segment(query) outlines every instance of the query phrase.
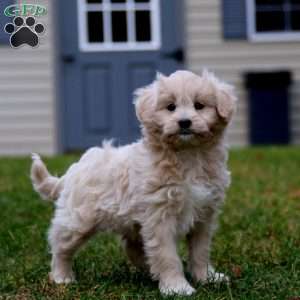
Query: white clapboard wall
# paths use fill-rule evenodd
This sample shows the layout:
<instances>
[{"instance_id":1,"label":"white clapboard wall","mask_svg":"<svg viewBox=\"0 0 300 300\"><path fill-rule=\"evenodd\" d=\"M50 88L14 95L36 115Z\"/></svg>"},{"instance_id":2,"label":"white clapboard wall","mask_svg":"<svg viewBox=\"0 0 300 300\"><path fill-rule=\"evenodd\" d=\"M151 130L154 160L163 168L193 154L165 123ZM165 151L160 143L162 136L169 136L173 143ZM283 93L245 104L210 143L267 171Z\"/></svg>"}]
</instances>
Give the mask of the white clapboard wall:
<instances>
[{"instance_id":1,"label":"white clapboard wall","mask_svg":"<svg viewBox=\"0 0 300 300\"><path fill-rule=\"evenodd\" d=\"M38 4L46 4L49 10L48 15L44 17L36 18L46 26L46 31L41 40L39 47L35 49L30 48L26 46L16 50L7 45L0 45L0 155L26 155L33 151L45 154L52 154L56 152L56 139L55 128L56 124L55 117L54 62L53 55L55 47L52 34L53 30L53 25L51 21L51 8L52 1L43 0L39 0Z\"/></svg>"}]
</instances>

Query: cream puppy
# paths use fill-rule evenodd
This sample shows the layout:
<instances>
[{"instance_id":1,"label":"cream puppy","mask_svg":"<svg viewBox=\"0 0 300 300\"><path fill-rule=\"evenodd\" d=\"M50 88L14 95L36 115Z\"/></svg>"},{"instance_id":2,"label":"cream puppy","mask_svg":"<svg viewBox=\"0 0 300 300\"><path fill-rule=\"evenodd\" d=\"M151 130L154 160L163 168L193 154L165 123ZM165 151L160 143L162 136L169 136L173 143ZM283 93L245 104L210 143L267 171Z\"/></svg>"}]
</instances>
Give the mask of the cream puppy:
<instances>
[{"instance_id":1,"label":"cream puppy","mask_svg":"<svg viewBox=\"0 0 300 300\"><path fill-rule=\"evenodd\" d=\"M72 270L72 258L79 247L98 231L110 231L121 235L124 247L130 260L137 266L147 266L153 278L159 281L160 293L190 295L195 290L185 278L182 263L177 253L176 244L179 237L186 237L189 251L189 269L195 281L222 280L228 279L224 274L214 272L209 260L209 250L219 208L225 198L225 191L230 183L230 175L227 169L227 150L224 140L225 130L235 109L236 99L232 87L220 81L212 74L205 70L200 77L188 71L178 71L167 77L160 74L152 84L136 91L135 105L137 116L141 124L143 138L135 143L121 147L114 147L108 142L101 147L91 148L60 178L50 175L38 155L33 155L31 176L34 188L43 198L55 201L56 209L49 233L49 240L52 256L50 277L57 283L69 283L75 279Z\"/></svg>"}]
</instances>

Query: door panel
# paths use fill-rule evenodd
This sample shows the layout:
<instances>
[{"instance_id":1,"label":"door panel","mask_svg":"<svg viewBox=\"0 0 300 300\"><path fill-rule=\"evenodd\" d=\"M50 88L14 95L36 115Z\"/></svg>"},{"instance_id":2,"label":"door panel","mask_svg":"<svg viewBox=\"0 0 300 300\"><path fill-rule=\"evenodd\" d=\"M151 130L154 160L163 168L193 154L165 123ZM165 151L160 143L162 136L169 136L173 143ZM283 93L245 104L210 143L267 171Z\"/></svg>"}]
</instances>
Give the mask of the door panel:
<instances>
[{"instance_id":1,"label":"door panel","mask_svg":"<svg viewBox=\"0 0 300 300\"><path fill-rule=\"evenodd\" d=\"M136 138L140 135L140 130L139 123L136 117L135 108L132 102L133 94L132 96L133 91L148 84L152 81L155 76L156 72L156 65L150 62L148 63L146 62L142 64L129 64L127 71L128 75L127 96L128 102L127 107L128 123L129 131L132 135L132 139Z\"/></svg>"},{"instance_id":2,"label":"door panel","mask_svg":"<svg viewBox=\"0 0 300 300\"><path fill-rule=\"evenodd\" d=\"M85 121L85 132L88 133L90 132L94 134L110 133L111 130L110 125L112 124L111 105L110 101L111 97L110 93L111 91L111 82L109 74L110 71L108 66L99 66L95 67L89 66L84 69L82 76L83 79L84 99L86 99L86 103L84 106L83 116L82 117ZM103 99L103 101L99 101L99 99Z\"/></svg>"},{"instance_id":3,"label":"door panel","mask_svg":"<svg viewBox=\"0 0 300 300\"><path fill-rule=\"evenodd\" d=\"M59 78L61 109L60 126L63 130L62 138L63 150L79 150L95 145L99 145L103 139L114 138L120 144L131 142L140 137L140 131L133 104L133 91L137 88L153 82L157 70L167 75L183 66L178 54L182 48L182 29L181 6L182 0L79 0L67 0L61 1L57 0L56 5L58 12L58 27L60 51Z\"/></svg>"}]
</instances>

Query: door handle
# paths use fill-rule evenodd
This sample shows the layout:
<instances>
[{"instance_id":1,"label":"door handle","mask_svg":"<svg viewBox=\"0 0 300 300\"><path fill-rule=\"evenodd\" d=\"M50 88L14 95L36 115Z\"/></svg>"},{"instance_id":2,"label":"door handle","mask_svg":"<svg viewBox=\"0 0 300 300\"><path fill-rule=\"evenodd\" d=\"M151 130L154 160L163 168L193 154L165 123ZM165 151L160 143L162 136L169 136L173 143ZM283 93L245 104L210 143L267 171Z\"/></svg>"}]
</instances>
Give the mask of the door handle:
<instances>
[{"instance_id":1,"label":"door handle","mask_svg":"<svg viewBox=\"0 0 300 300\"><path fill-rule=\"evenodd\" d=\"M180 63L183 63L185 59L185 55L183 50L182 48L178 48L173 51L164 54L163 57L173 59Z\"/></svg>"},{"instance_id":2,"label":"door handle","mask_svg":"<svg viewBox=\"0 0 300 300\"><path fill-rule=\"evenodd\" d=\"M63 62L68 63L73 63L75 60L75 56L71 54L64 54L66 55L62 55L62 58Z\"/></svg>"}]
</instances>

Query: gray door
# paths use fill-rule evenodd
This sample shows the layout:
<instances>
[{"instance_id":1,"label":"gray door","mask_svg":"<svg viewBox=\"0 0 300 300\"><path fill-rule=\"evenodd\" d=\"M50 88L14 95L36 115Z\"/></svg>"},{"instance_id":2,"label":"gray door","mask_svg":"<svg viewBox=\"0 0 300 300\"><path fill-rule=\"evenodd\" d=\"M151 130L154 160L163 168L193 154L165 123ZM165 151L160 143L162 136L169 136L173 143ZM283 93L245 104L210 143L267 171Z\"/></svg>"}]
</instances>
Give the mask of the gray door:
<instances>
[{"instance_id":1,"label":"gray door","mask_svg":"<svg viewBox=\"0 0 300 300\"><path fill-rule=\"evenodd\" d=\"M65 0L56 2L58 11L59 55L59 66L58 79L60 94L60 130L61 136L62 150L77 150L100 144L103 139L114 138L118 144L128 143L138 138L140 133L132 102L132 94L135 89L151 82L155 77L156 71L168 74L182 67L183 56L182 45L182 14L181 0Z\"/></svg>"}]
</instances>

